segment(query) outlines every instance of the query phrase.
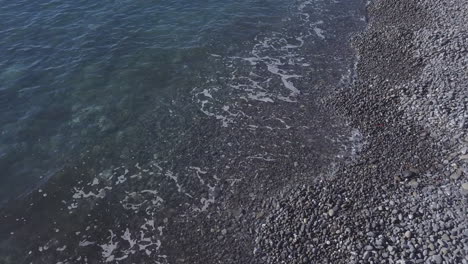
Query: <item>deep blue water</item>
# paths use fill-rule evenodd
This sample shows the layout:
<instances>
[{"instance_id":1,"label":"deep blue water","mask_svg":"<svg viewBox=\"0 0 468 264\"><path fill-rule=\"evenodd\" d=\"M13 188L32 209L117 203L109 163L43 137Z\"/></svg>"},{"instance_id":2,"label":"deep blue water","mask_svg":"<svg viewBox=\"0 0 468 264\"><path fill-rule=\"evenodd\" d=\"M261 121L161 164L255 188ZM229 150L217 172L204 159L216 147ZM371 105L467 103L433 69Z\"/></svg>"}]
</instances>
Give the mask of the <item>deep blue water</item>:
<instances>
[{"instance_id":1,"label":"deep blue water","mask_svg":"<svg viewBox=\"0 0 468 264\"><path fill-rule=\"evenodd\" d=\"M354 135L349 128L319 106L331 88L349 82L354 58L348 43L351 34L363 27L362 0L182 0L62 1L32 0L0 1L0 263L223 263L213 259L226 249L237 248L225 263L252 263L233 259L253 258L254 235L244 230L238 216L259 208L264 200L297 185L309 182L317 174L333 171L333 166L351 154Z\"/></svg>"}]
</instances>

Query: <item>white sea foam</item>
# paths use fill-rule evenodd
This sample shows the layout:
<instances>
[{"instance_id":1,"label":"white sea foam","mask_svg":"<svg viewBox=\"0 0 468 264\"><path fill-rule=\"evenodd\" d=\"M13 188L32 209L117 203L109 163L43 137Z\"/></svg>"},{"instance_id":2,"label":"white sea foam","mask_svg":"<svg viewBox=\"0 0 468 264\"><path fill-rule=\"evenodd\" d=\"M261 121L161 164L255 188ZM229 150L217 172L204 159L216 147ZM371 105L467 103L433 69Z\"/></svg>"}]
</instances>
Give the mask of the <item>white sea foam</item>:
<instances>
[{"instance_id":1,"label":"white sea foam","mask_svg":"<svg viewBox=\"0 0 468 264\"><path fill-rule=\"evenodd\" d=\"M318 36L322 39L325 39L324 32L325 31L317 27L314 27L313 29L317 36Z\"/></svg>"},{"instance_id":2,"label":"white sea foam","mask_svg":"<svg viewBox=\"0 0 468 264\"><path fill-rule=\"evenodd\" d=\"M88 240L83 240L79 242L79 246L82 247L84 247L94 245L96 244L96 242L86 241Z\"/></svg>"},{"instance_id":3,"label":"white sea foam","mask_svg":"<svg viewBox=\"0 0 468 264\"><path fill-rule=\"evenodd\" d=\"M217 54L210 54L209 59L216 65L223 65L223 69L229 73L225 76L215 76L209 77L204 84L194 88L192 92L192 98L203 114L218 121L223 128L235 125L244 125L237 128L254 130L265 129L271 131L294 129L304 129L304 126L294 126L294 117L266 111L269 116L262 118L254 118L261 111L277 104L297 104L304 94L304 78L310 74L310 62L302 54L308 44L325 38L324 21L310 22L311 16L304 11L315 1L305 1L299 7L299 19L303 29L297 32L282 31L256 37L252 48L249 52L236 56L227 57ZM165 229L168 222L167 218L162 221L158 218L171 200L163 200L165 191L170 190L184 199L187 206L188 213L203 214L215 207L220 184L220 179L211 170L200 165L174 169L171 165L163 162L155 162L159 159L156 155L153 161L147 164L136 164L127 168L123 166L110 168L92 177L90 181L78 184L65 205L71 213L83 204L87 205L100 202L104 199L117 197L120 211L136 222L130 226L114 227L104 241L100 239L95 242L88 240L97 229L109 228L105 223L90 222L88 226L74 233L80 241L77 246L83 247L94 246L101 250L102 262L110 262L117 263L137 253L142 253L154 259L154 263L166 263L166 256L160 254ZM263 163L278 162L283 156L266 153L253 153L244 159L251 163ZM225 179L233 186L241 182L243 177ZM67 247L57 247L53 250L67 250ZM155 179L156 184L149 185L150 179ZM235 144L226 143L226 147L231 147ZM247 107L251 107L251 111L243 110ZM107 195L112 192L112 196Z\"/></svg>"},{"instance_id":4,"label":"white sea foam","mask_svg":"<svg viewBox=\"0 0 468 264\"><path fill-rule=\"evenodd\" d=\"M303 73L311 71L309 62L305 62L303 54L306 43L312 43L317 40L322 40L326 38L324 27L325 22L321 20L311 21L310 10L319 10L316 0L309 0L298 3L296 16L298 21L290 23L299 24L298 31L290 32L287 28L265 35L256 35L251 51L243 55L225 57L220 54L212 55L213 63L225 68L230 74L207 79L203 85L194 88L194 100L200 107L201 112L220 121L221 127L227 127L234 124L248 116L241 114L241 108L247 105L237 103L243 101L249 104L274 104L283 102L296 103L301 99L301 81L304 77ZM248 124L248 128L252 129L256 124ZM293 21L292 17L284 21ZM253 121L259 119L248 118ZM245 67L250 70L244 71Z\"/></svg>"},{"instance_id":5,"label":"white sea foam","mask_svg":"<svg viewBox=\"0 0 468 264\"><path fill-rule=\"evenodd\" d=\"M109 230L110 234L109 242L105 244L99 245L102 249L102 256L105 261L106 262L110 262L114 260L115 258L113 254L114 250L117 249L118 244L119 243L114 241L115 235L112 230Z\"/></svg>"}]
</instances>

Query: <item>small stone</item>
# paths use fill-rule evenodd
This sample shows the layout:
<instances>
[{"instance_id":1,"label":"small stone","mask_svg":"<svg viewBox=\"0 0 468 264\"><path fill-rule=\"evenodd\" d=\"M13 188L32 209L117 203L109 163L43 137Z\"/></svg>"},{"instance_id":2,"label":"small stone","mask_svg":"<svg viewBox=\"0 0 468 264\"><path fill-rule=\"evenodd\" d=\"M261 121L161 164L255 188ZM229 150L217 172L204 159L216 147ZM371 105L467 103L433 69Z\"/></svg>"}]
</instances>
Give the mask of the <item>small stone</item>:
<instances>
[{"instance_id":1,"label":"small stone","mask_svg":"<svg viewBox=\"0 0 468 264\"><path fill-rule=\"evenodd\" d=\"M227 233L227 230L225 229L224 228L221 232L224 237Z\"/></svg>"},{"instance_id":2,"label":"small stone","mask_svg":"<svg viewBox=\"0 0 468 264\"><path fill-rule=\"evenodd\" d=\"M406 231L404 235L407 239L411 238L411 234L412 235L410 231Z\"/></svg>"},{"instance_id":3,"label":"small stone","mask_svg":"<svg viewBox=\"0 0 468 264\"><path fill-rule=\"evenodd\" d=\"M442 255L446 255L448 253L448 249L445 247L443 247L440 252Z\"/></svg>"},{"instance_id":4,"label":"small stone","mask_svg":"<svg viewBox=\"0 0 468 264\"><path fill-rule=\"evenodd\" d=\"M468 182L466 182L462 184L462 188L463 190L468 192Z\"/></svg>"},{"instance_id":5,"label":"small stone","mask_svg":"<svg viewBox=\"0 0 468 264\"><path fill-rule=\"evenodd\" d=\"M369 245L367 245L364 249L367 251L372 251L374 249L373 246Z\"/></svg>"},{"instance_id":6,"label":"small stone","mask_svg":"<svg viewBox=\"0 0 468 264\"><path fill-rule=\"evenodd\" d=\"M440 238L445 241L449 241L450 239L450 237L446 234L445 234Z\"/></svg>"},{"instance_id":7,"label":"small stone","mask_svg":"<svg viewBox=\"0 0 468 264\"><path fill-rule=\"evenodd\" d=\"M444 246L445 244L445 242L443 240L439 239L438 238L437 242L440 246Z\"/></svg>"},{"instance_id":8,"label":"small stone","mask_svg":"<svg viewBox=\"0 0 468 264\"><path fill-rule=\"evenodd\" d=\"M434 250L435 248L434 244L430 243L429 246L426 247L430 249L430 250Z\"/></svg>"},{"instance_id":9,"label":"small stone","mask_svg":"<svg viewBox=\"0 0 468 264\"><path fill-rule=\"evenodd\" d=\"M402 177L406 179L408 179L416 177L417 174L415 174L417 173L411 170L406 170L402 172Z\"/></svg>"},{"instance_id":10,"label":"small stone","mask_svg":"<svg viewBox=\"0 0 468 264\"><path fill-rule=\"evenodd\" d=\"M333 217L335 213L336 212L332 209L331 208L328 212L328 215L331 217Z\"/></svg>"},{"instance_id":11,"label":"small stone","mask_svg":"<svg viewBox=\"0 0 468 264\"><path fill-rule=\"evenodd\" d=\"M413 188L417 188L419 185L419 183L415 180L411 180L408 184L409 186Z\"/></svg>"},{"instance_id":12,"label":"small stone","mask_svg":"<svg viewBox=\"0 0 468 264\"><path fill-rule=\"evenodd\" d=\"M432 257L432 261L437 264L441 264L442 262L442 257L439 255L433 255Z\"/></svg>"},{"instance_id":13,"label":"small stone","mask_svg":"<svg viewBox=\"0 0 468 264\"><path fill-rule=\"evenodd\" d=\"M414 246L410 243L407 243L409 244L407 245L408 247L408 249L412 254L415 250Z\"/></svg>"},{"instance_id":14,"label":"small stone","mask_svg":"<svg viewBox=\"0 0 468 264\"><path fill-rule=\"evenodd\" d=\"M380 247L381 247L384 243L383 239L380 238L376 240L375 244Z\"/></svg>"},{"instance_id":15,"label":"small stone","mask_svg":"<svg viewBox=\"0 0 468 264\"><path fill-rule=\"evenodd\" d=\"M366 260L370 257L370 253L371 252L368 251L364 252L363 257L364 260Z\"/></svg>"},{"instance_id":16,"label":"small stone","mask_svg":"<svg viewBox=\"0 0 468 264\"><path fill-rule=\"evenodd\" d=\"M468 153L468 147L463 147L460 151L460 153L464 155Z\"/></svg>"},{"instance_id":17,"label":"small stone","mask_svg":"<svg viewBox=\"0 0 468 264\"><path fill-rule=\"evenodd\" d=\"M454 180L458 180L462 174L462 169L460 168L456 170L450 177L450 178Z\"/></svg>"}]
</instances>

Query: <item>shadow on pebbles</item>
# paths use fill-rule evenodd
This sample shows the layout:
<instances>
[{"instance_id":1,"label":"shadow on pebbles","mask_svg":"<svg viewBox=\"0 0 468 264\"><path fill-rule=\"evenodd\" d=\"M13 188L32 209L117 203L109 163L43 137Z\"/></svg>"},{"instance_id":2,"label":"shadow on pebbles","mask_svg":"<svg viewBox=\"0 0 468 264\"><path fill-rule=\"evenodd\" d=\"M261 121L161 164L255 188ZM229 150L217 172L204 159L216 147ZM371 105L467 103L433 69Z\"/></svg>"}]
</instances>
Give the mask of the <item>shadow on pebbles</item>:
<instances>
[{"instance_id":1,"label":"shadow on pebbles","mask_svg":"<svg viewBox=\"0 0 468 264\"><path fill-rule=\"evenodd\" d=\"M468 183L468 49L468 6L464 0L438 1L434 0L392 1L377 0L368 5L369 23L367 30L352 39L358 55L354 79L348 86L338 90L328 101L327 105L348 120L352 127L359 128L366 138L366 144L356 160L342 166L331 176L317 179L308 186L302 186L290 196L277 199L264 207L269 213L256 228L256 257L268 263L468 263L468 222L467 213Z\"/></svg>"}]
</instances>

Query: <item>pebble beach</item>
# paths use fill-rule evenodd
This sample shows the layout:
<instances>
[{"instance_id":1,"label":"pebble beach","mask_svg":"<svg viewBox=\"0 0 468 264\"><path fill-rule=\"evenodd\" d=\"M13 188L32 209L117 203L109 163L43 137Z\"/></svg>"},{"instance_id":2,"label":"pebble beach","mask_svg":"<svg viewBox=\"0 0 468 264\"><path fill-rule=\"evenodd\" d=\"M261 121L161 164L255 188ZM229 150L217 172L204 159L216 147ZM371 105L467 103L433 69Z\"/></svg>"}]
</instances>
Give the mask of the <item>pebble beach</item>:
<instances>
[{"instance_id":1,"label":"pebble beach","mask_svg":"<svg viewBox=\"0 0 468 264\"><path fill-rule=\"evenodd\" d=\"M352 44L357 52L357 64L350 85L338 90L326 103L347 119L365 135L365 143L357 159L341 166L335 175L323 178L308 186L304 186L292 195L275 201L271 204L269 216L257 228L257 247L260 257L268 263L468 263L468 189L468 133L466 119L468 115L468 7L464 1L373 1L367 5L368 26L365 31L353 37Z\"/></svg>"}]
</instances>

